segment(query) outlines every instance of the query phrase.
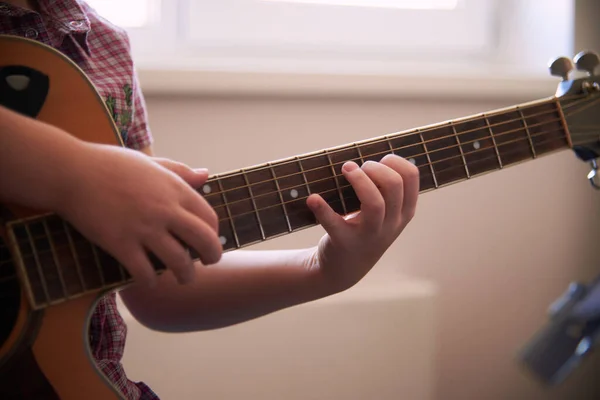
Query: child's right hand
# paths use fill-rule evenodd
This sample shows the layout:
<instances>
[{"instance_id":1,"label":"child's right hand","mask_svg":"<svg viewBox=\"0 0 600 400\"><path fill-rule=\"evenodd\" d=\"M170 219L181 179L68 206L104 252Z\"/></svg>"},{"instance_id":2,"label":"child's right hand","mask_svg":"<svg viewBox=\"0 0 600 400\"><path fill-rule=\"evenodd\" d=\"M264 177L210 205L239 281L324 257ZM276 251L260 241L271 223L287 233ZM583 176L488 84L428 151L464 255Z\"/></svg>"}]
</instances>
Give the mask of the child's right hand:
<instances>
[{"instance_id":1,"label":"child's right hand","mask_svg":"<svg viewBox=\"0 0 600 400\"><path fill-rule=\"evenodd\" d=\"M52 207L54 211L72 224L82 234L105 250L123 264L135 281L152 286L157 278L145 251L153 252L177 278L181 284L189 282L195 277L194 267L191 257L177 239L181 240L196 250L204 264L216 263L221 259L222 249L218 236L218 217L209 204L192 188L202 185L208 177L206 170L194 171L182 164L163 159L154 159L136 151L114 146L91 145L86 143L80 153L74 157L70 170L65 173L59 204Z\"/></svg>"}]
</instances>

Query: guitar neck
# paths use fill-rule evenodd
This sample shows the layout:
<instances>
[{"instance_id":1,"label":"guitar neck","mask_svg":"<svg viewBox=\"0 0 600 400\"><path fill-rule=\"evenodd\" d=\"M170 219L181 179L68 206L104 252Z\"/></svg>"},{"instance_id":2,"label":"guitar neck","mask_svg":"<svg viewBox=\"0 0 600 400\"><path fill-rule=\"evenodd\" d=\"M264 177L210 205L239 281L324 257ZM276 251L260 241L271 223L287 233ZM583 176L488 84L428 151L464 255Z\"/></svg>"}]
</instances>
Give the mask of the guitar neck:
<instances>
[{"instance_id":1,"label":"guitar neck","mask_svg":"<svg viewBox=\"0 0 600 400\"><path fill-rule=\"evenodd\" d=\"M225 250L236 249L314 225L317 221L304 202L311 193L319 193L337 213L346 214L358 211L360 204L353 190L341 172L342 165L351 159L360 165L369 160L378 161L388 154L396 154L418 166L420 173L420 191L424 192L462 181L561 149L571 147L560 106L556 100L549 99L463 119L450 121L290 158L211 177L200 191L219 215L221 241Z\"/></svg>"},{"instance_id":2,"label":"guitar neck","mask_svg":"<svg viewBox=\"0 0 600 400\"><path fill-rule=\"evenodd\" d=\"M341 173L341 166L348 161L354 161L360 165L369 160L377 161L389 154L399 155L416 165L420 172L420 191L424 192L466 180L572 146L560 104L557 99L551 98L474 116L449 121L362 141L217 175L211 176L199 191L215 210L219 218L219 233L224 252L237 249L316 225L315 217L306 205L306 198L313 193L320 194L334 210L342 215L360 210L360 204L353 190ZM28 290L33 307L40 308L91 292L113 289L131 282L131 276L114 258L87 240L54 214L10 223L9 228L20 272ZM166 269L159 260L151 257L157 273ZM192 256L198 258L194 250L190 249Z\"/></svg>"}]
</instances>

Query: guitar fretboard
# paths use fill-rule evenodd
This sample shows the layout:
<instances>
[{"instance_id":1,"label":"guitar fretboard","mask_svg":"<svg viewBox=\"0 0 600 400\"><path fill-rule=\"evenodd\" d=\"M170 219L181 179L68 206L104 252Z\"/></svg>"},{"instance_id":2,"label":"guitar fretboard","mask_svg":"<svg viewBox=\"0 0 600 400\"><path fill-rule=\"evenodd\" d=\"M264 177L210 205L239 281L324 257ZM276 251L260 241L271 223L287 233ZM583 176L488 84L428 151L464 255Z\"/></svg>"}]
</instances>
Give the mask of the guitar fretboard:
<instances>
[{"instance_id":1,"label":"guitar fretboard","mask_svg":"<svg viewBox=\"0 0 600 400\"><path fill-rule=\"evenodd\" d=\"M388 154L397 154L418 166L420 173L420 191L424 192L464 180L570 146L569 137L564 126L561 112L557 101L545 101L526 106L516 107L498 112L444 123L335 148L216 176L209 180L200 191L219 215L221 241L225 250L236 249L315 225L317 221L306 205L306 198L313 193L319 193L337 213L346 214L359 210L361 203L340 170L346 161L352 160L360 165L369 160L378 161Z\"/></svg>"},{"instance_id":2,"label":"guitar fretboard","mask_svg":"<svg viewBox=\"0 0 600 400\"><path fill-rule=\"evenodd\" d=\"M550 99L385 136L211 177L200 191L219 216L219 232L224 251L230 251L316 225L315 217L306 205L307 196L314 193L320 194L334 210L342 215L360 210L360 204L354 191L341 173L341 166L350 159L360 165L369 160L378 161L388 154L396 154L415 164L420 170L420 191L424 192L465 180L572 146L560 106L556 99ZM88 293L115 288L131 282L131 276L114 258L90 242L56 216L50 215L11 223L9 228L20 268L34 308L39 308ZM164 266L152 256L156 272L164 271ZM190 249L190 253L197 259L196 252Z\"/></svg>"}]
</instances>

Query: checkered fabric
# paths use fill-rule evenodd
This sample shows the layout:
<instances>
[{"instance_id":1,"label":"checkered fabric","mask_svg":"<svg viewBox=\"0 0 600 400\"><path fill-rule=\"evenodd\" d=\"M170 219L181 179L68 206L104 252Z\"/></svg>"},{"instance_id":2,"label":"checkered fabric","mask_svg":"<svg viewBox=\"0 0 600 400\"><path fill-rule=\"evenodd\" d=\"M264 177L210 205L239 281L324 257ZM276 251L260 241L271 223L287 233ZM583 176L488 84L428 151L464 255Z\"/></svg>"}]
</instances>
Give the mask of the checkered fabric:
<instances>
[{"instance_id":1,"label":"checkered fabric","mask_svg":"<svg viewBox=\"0 0 600 400\"><path fill-rule=\"evenodd\" d=\"M62 52L80 66L94 84L108 107L126 145L134 149L140 149L152 143L152 137L148 127L145 105L130 54L130 44L125 32L97 14L90 6L81 1L71 0L39 0L37 13L0 1L0 34L16 35L40 41ZM128 379L121 363L127 334L127 326L118 311L116 303L116 295L113 293L104 297L99 301L91 319L90 330L90 346L99 369L120 389L126 399L137 400L155 400L159 397L142 382L134 382Z\"/></svg>"}]
</instances>

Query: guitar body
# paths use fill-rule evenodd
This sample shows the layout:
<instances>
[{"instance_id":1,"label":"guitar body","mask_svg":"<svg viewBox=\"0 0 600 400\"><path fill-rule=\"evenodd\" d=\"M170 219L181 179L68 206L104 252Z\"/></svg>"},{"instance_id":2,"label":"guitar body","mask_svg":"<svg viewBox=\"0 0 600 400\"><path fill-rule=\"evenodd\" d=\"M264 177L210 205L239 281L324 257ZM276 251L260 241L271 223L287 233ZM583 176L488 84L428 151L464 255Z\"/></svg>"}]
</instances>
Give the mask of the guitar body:
<instances>
[{"instance_id":1,"label":"guitar body","mask_svg":"<svg viewBox=\"0 0 600 400\"><path fill-rule=\"evenodd\" d=\"M22 283L23 270L19 266L19 257L12 251L6 226L14 221L41 215L42 211L30 210L7 204L0 204L2 223L0 230L0 296L2 300L0 315L0 400L15 399L121 399L120 394L97 368L88 345L88 328L90 318L96 303L105 292L89 293L71 300L35 309L31 305L29 288ZM49 124L59 127L85 141L118 146L123 145L109 113L93 85L77 65L57 51L36 41L0 35L0 104Z\"/></svg>"}]
</instances>

